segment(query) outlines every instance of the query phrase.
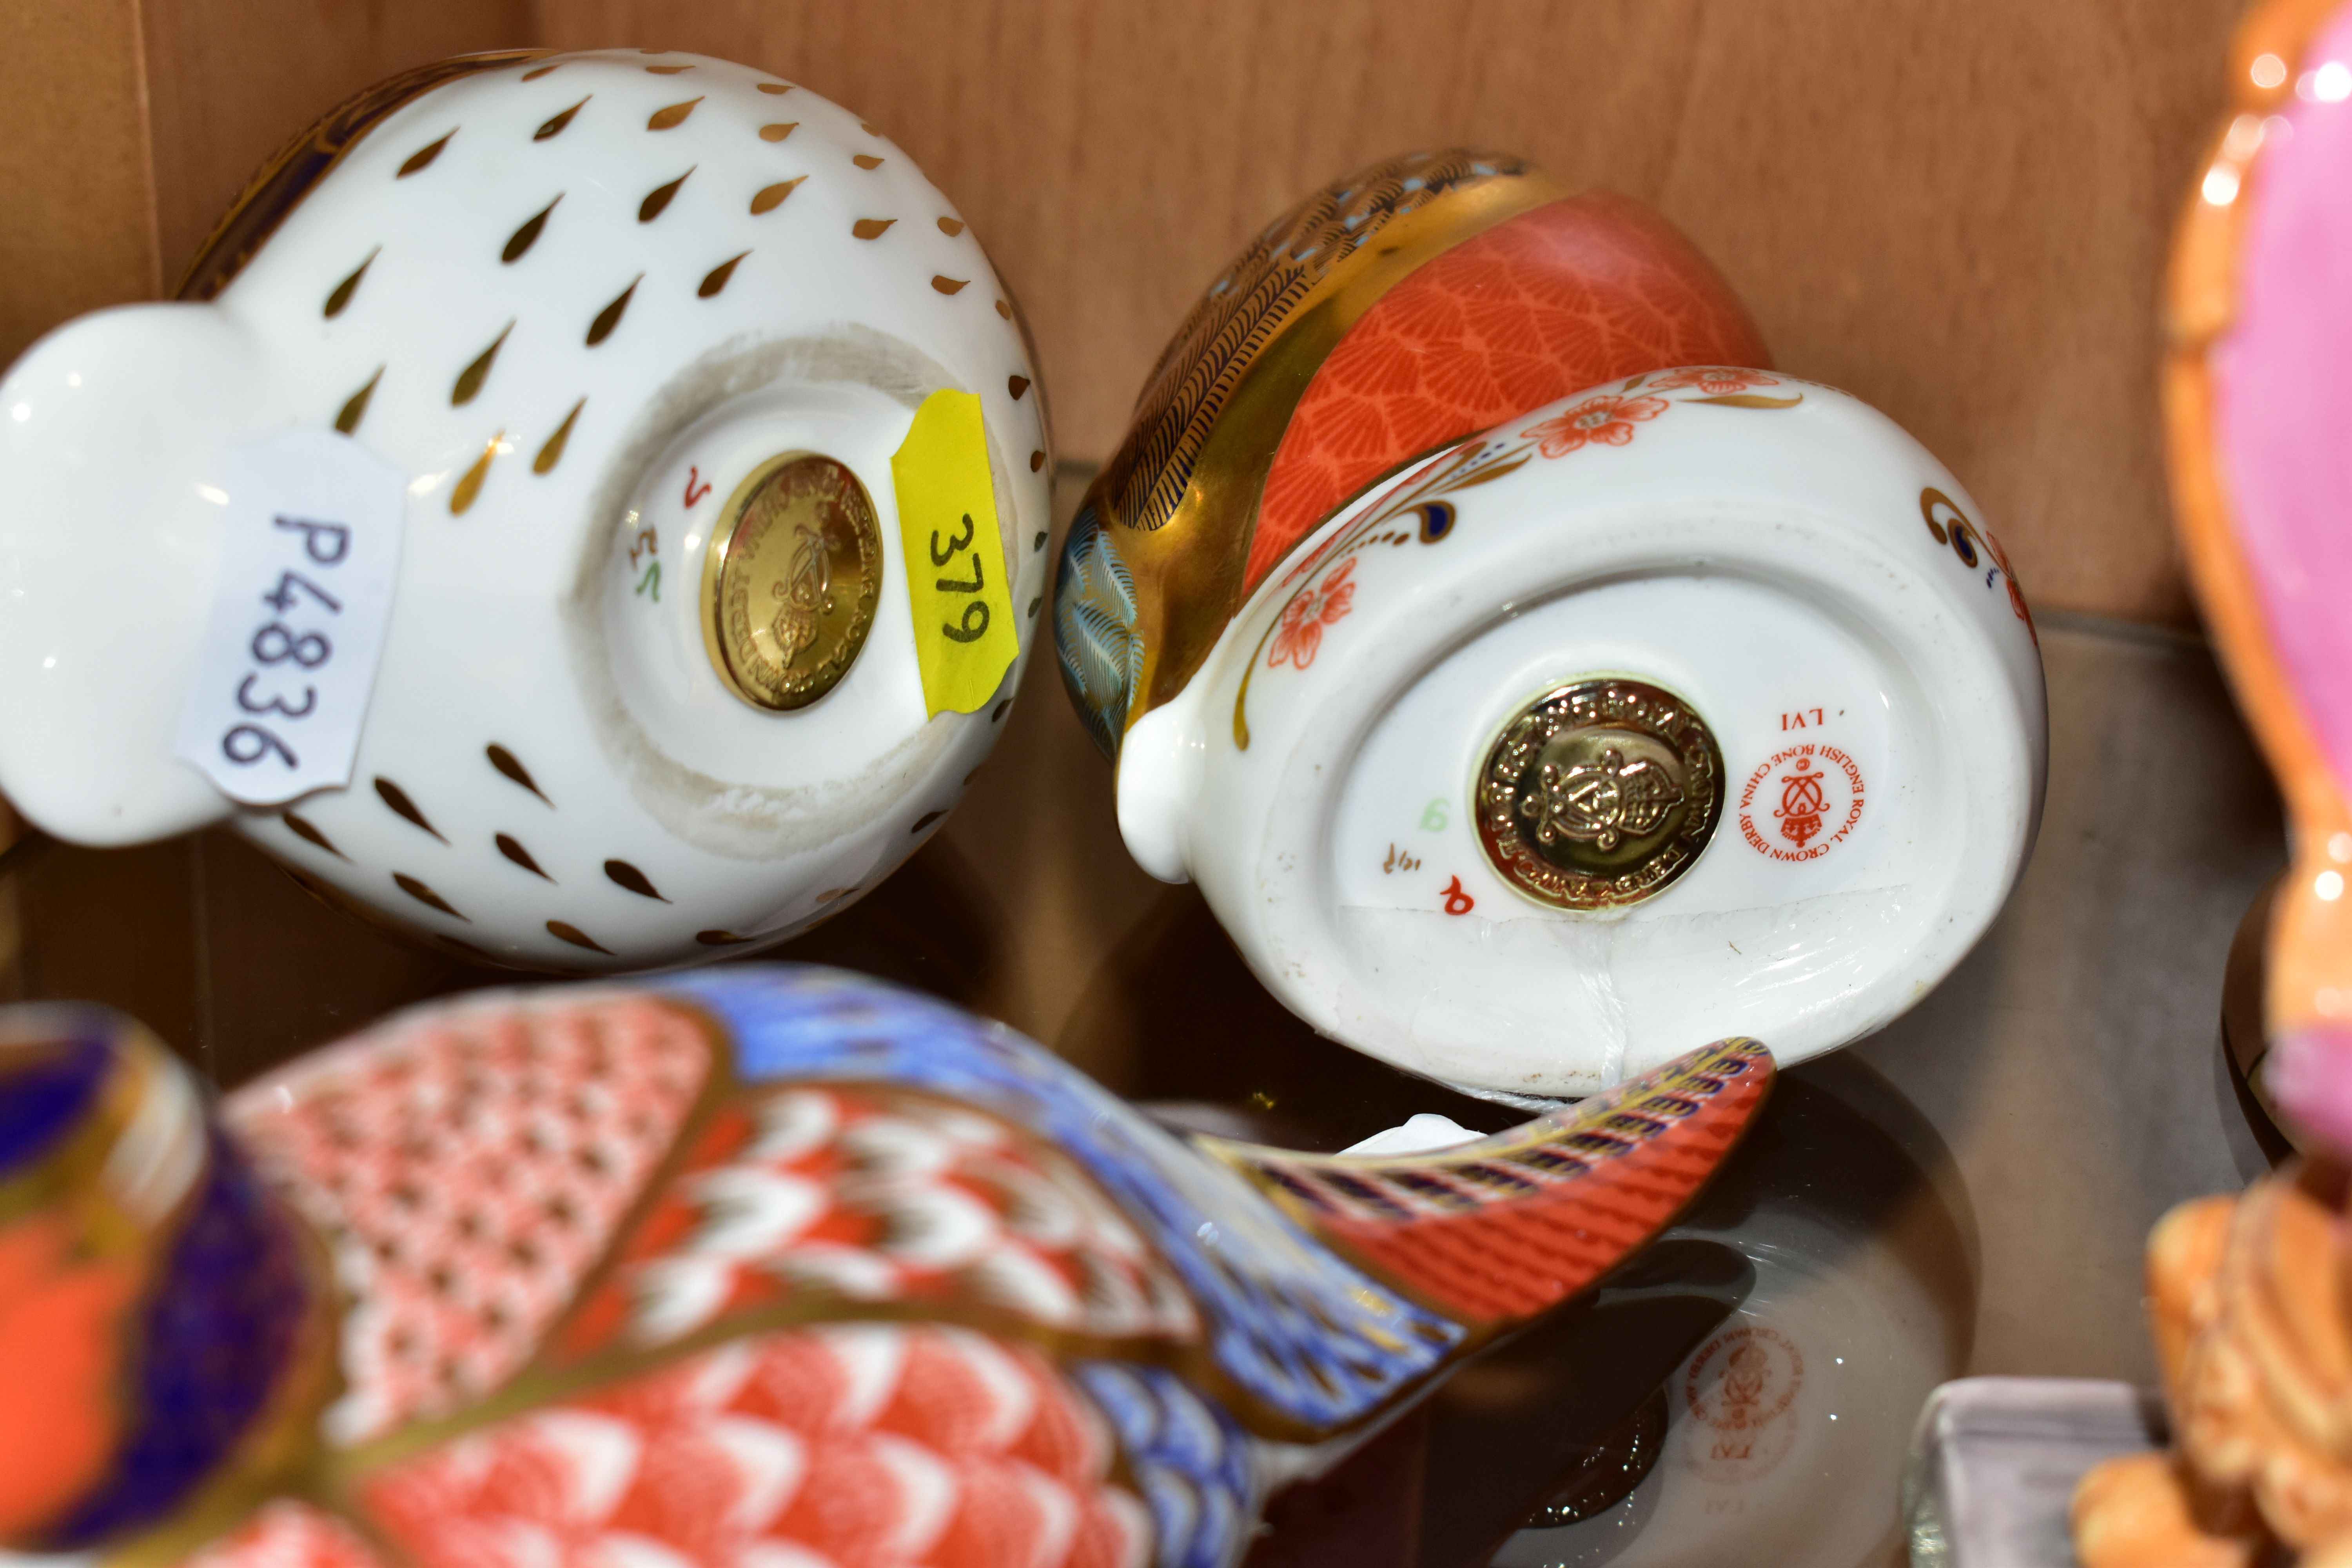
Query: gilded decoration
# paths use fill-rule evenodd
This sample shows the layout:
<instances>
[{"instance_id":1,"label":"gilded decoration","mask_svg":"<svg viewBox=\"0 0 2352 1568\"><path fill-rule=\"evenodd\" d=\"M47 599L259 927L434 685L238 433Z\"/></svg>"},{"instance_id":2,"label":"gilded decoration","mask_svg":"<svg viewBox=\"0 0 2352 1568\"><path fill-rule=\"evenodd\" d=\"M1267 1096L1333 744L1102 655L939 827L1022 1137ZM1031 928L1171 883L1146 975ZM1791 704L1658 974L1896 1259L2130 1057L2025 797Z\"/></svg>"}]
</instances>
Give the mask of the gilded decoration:
<instances>
[{"instance_id":1,"label":"gilded decoration","mask_svg":"<svg viewBox=\"0 0 2352 1568\"><path fill-rule=\"evenodd\" d=\"M1299 396L1347 330L1404 275L1471 236L1565 195L1561 187L1514 157L1450 149L1394 158L1316 194L1264 231L1212 286L1165 351L1143 393L1127 438L1092 488L1066 543L1055 612L1066 681L1090 730L1110 753L1132 720L1181 690L1242 601L1247 550L1266 472ZM1116 563L1136 587L1131 606L1106 589L1116 574L1090 567L1098 556ZM1106 679L1111 667L1127 665L1122 649L1133 650L1131 679Z\"/></svg>"},{"instance_id":2,"label":"gilded decoration","mask_svg":"<svg viewBox=\"0 0 2352 1568\"><path fill-rule=\"evenodd\" d=\"M419 67L375 84L348 99L298 136L265 163L208 235L173 294L181 300L203 301L215 299L268 239L284 219L372 129L407 104L453 80L545 58L546 50L518 50L463 57Z\"/></svg>"},{"instance_id":3,"label":"gilded decoration","mask_svg":"<svg viewBox=\"0 0 2352 1568\"><path fill-rule=\"evenodd\" d=\"M1035 1565L1234 1563L1255 1532L1265 1467L1375 1429L1478 1347L1591 1285L1675 1218L1753 1122L1774 1073L1760 1044L1727 1039L1507 1132L1430 1154L1371 1160L1172 1139L1060 1060L1001 1026L857 976L810 968L740 967L652 983L457 999L407 1014L210 1103L181 1066L128 1020L91 1008L0 1012L0 1300L2 1454L44 1454L0 1492L0 1553L78 1553L162 1568L478 1563L520 1541L548 1561L863 1562L841 1547L896 1531L904 1562L967 1562L974 1538Z\"/></svg>"},{"instance_id":4,"label":"gilded decoration","mask_svg":"<svg viewBox=\"0 0 2352 1568\"><path fill-rule=\"evenodd\" d=\"M1475 793L1479 841L1497 871L1518 891L1541 903L1578 911L1620 908L1654 897L1696 865L1722 815L1725 783L1721 752L1705 721L1682 700L1660 688L1628 679L1591 679L1559 687L1536 699L1504 726L1480 772Z\"/></svg>"}]
</instances>

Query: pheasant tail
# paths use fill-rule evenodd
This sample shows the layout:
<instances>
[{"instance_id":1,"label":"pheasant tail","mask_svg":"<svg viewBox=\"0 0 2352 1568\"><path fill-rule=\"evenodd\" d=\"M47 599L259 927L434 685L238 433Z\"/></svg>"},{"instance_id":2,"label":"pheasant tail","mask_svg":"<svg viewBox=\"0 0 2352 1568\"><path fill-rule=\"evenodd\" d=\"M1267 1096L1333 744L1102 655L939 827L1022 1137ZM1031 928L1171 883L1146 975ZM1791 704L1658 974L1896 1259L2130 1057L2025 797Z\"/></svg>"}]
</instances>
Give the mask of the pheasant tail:
<instances>
[{"instance_id":1,"label":"pheasant tail","mask_svg":"<svg viewBox=\"0 0 2352 1568\"><path fill-rule=\"evenodd\" d=\"M1551 1307L1583 1289L1669 1225L1728 1156L1764 1103L1775 1069L1769 1049L1753 1039L1732 1038L1694 1051L1649 1074L1503 1133L1444 1151L1401 1157L1312 1156L1206 1139L1212 1152L1242 1170L1300 1223L1370 1270L1475 1329L1499 1328Z\"/></svg>"}]
</instances>

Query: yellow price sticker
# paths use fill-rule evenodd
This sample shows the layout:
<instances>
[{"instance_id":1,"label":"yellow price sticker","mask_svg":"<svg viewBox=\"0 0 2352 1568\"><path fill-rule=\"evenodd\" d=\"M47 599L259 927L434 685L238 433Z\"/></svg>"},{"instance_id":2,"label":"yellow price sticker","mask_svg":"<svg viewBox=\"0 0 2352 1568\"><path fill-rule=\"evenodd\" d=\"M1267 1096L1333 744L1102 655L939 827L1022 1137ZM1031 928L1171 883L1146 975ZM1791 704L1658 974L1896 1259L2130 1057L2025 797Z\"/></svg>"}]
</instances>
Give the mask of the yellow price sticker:
<instances>
[{"instance_id":1,"label":"yellow price sticker","mask_svg":"<svg viewBox=\"0 0 2352 1568\"><path fill-rule=\"evenodd\" d=\"M989 701L1019 652L979 395L942 389L928 396L892 461L910 605L928 712L973 712Z\"/></svg>"}]
</instances>

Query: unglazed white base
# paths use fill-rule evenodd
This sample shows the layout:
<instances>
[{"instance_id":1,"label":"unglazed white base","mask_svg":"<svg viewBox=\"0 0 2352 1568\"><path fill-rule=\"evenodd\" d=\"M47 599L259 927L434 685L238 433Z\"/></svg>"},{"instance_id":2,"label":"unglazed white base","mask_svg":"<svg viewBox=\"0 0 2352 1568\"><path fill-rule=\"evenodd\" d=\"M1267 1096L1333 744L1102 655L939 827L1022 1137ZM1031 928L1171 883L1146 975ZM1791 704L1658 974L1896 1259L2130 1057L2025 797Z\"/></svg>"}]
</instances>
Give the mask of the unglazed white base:
<instances>
[{"instance_id":1,"label":"unglazed white base","mask_svg":"<svg viewBox=\"0 0 2352 1568\"><path fill-rule=\"evenodd\" d=\"M1157 876L1195 879L1260 979L1314 1027L1401 1067L1475 1089L1535 1096L1589 1094L1714 1037L1750 1034L1791 1063L1869 1034L1914 1004L1962 957L1999 910L2032 842L2046 763L2039 656L1993 560L1969 566L1923 521L1921 491L1937 489L1979 528L1982 516L1956 480L1895 425L1843 394L1780 379L1768 391L1796 406L1671 405L1618 447L1594 442L1452 495L1453 529L1433 545L1392 527L1354 554L1352 597L1325 623L1305 667L1270 664L1286 606L1315 588L1317 557L1412 482L1412 475L1349 508L1260 586L1186 690L1129 730L1119 764L1119 822L1132 851ZM1633 678L1679 694L1709 724L1725 758L1726 798L1714 837L1682 879L1630 909L1575 913L1542 904L1503 880L1479 845L1469 810L1476 773L1505 723L1551 686L1592 676ZM1791 746L1832 746L1864 784L1860 816L1811 859L1794 859L1769 814ZM1503 426L1506 442L1591 394ZM1245 673L1248 746L1236 745L1234 711Z\"/></svg>"}]
</instances>

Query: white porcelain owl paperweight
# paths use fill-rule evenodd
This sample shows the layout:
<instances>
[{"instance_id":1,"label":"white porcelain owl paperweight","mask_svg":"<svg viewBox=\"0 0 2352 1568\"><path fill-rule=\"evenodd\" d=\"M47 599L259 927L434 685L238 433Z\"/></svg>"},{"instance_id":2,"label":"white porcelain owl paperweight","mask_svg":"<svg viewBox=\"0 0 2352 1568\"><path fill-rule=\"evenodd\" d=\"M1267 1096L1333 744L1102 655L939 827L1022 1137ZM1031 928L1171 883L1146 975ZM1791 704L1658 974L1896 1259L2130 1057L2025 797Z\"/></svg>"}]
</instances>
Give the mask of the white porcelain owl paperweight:
<instances>
[{"instance_id":1,"label":"white porcelain owl paperweight","mask_svg":"<svg viewBox=\"0 0 2352 1568\"><path fill-rule=\"evenodd\" d=\"M527 968L605 970L673 963L783 940L875 885L946 815L1000 731L1045 591L1050 447L1034 368L1012 300L958 213L881 132L803 87L722 61L666 52L471 56L388 80L338 109L268 164L208 240L175 301L95 312L36 344L0 387L0 791L39 828L83 845L130 845L228 819L321 894L474 957Z\"/></svg>"}]
</instances>

